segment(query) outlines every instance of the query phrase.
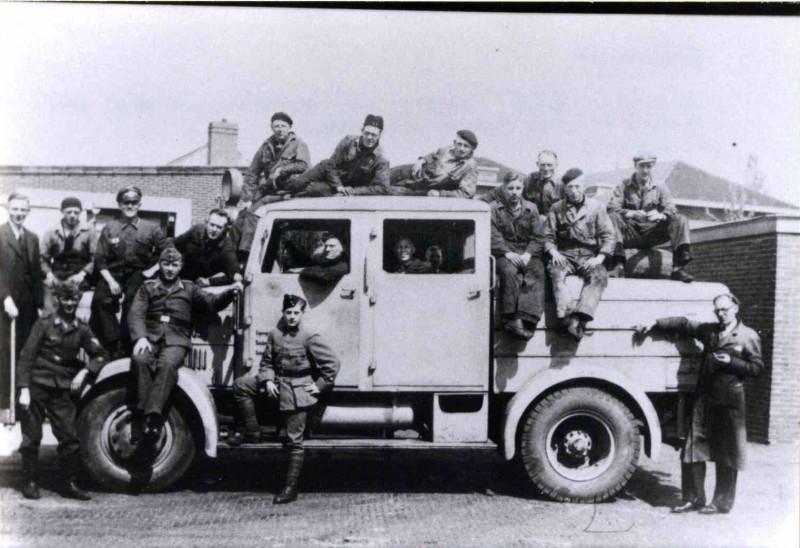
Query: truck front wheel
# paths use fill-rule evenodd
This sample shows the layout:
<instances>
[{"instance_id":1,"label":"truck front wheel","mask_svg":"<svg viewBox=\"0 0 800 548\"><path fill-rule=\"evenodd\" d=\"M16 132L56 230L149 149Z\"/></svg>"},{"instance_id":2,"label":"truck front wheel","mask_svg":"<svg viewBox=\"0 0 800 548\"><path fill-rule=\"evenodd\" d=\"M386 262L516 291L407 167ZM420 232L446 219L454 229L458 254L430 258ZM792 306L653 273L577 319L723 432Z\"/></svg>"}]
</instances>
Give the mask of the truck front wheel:
<instances>
[{"instance_id":1,"label":"truck front wheel","mask_svg":"<svg viewBox=\"0 0 800 548\"><path fill-rule=\"evenodd\" d=\"M157 491L165 488L180 478L192 462L195 452L194 440L187 422L177 408L173 406L169 411L161 438L154 446L148 447L131 442L131 411L126 402L126 389L114 388L95 396L82 410L78 420L78 431L82 446L83 461L88 472L100 485L107 489L117 491L140 490Z\"/></svg>"},{"instance_id":2,"label":"truck front wheel","mask_svg":"<svg viewBox=\"0 0 800 548\"><path fill-rule=\"evenodd\" d=\"M610 394L595 388L580 387L559 390L545 397L527 412L523 420L520 453L528 476L536 488L551 498L565 502L588 503L601 501L613 496L623 488L635 470L638 461L641 439L634 417L626 405Z\"/></svg>"}]
</instances>

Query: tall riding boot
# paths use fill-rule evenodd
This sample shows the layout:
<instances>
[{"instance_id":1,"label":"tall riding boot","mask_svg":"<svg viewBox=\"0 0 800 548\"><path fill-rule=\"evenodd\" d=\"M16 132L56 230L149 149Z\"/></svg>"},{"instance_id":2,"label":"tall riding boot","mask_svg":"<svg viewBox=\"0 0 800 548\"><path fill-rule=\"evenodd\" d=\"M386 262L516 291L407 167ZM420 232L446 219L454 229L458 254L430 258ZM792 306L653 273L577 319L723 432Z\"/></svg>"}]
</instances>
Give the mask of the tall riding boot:
<instances>
[{"instance_id":1,"label":"tall riding boot","mask_svg":"<svg viewBox=\"0 0 800 548\"><path fill-rule=\"evenodd\" d=\"M63 488L63 496L74 499L81 500L91 500L91 495L78 486L77 476L80 466L80 456L76 454L64 458L64 462L65 482Z\"/></svg>"},{"instance_id":2,"label":"tall riding boot","mask_svg":"<svg viewBox=\"0 0 800 548\"><path fill-rule=\"evenodd\" d=\"M302 468L304 460L304 452L291 452L289 458L285 486L281 492L273 498L273 504L283 504L292 502L297 499L299 478Z\"/></svg>"},{"instance_id":3,"label":"tall riding boot","mask_svg":"<svg viewBox=\"0 0 800 548\"><path fill-rule=\"evenodd\" d=\"M33 500L40 499L41 497L40 489L38 483L38 454L23 453L22 458L24 481L22 492L24 498Z\"/></svg>"}]
</instances>

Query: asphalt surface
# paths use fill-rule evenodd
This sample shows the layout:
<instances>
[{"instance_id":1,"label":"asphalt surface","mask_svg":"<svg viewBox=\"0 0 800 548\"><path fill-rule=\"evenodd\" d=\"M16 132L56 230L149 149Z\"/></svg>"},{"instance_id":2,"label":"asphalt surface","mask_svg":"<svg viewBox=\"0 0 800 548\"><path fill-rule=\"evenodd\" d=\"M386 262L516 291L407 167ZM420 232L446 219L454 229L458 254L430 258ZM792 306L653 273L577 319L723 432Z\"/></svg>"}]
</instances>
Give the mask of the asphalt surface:
<instances>
[{"instance_id":1,"label":"asphalt surface","mask_svg":"<svg viewBox=\"0 0 800 548\"><path fill-rule=\"evenodd\" d=\"M782 444L767 446L750 444L751 467L740 474L737 502L731 515L672 515L668 508L678 500L680 481L677 453L665 445L659 464L644 458L624 493L611 502L589 505L556 503L533 496L515 468L503 464L495 452L475 451L452 453L312 454L307 460L298 501L286 506L271 505L272 495L281 487L282 459L275 453L233 453L212 462L207 476L215 481L204 489L189 478L166 493L133 495L95 492L92 502L71 501L58 495L57 458L53 446L43 449L43 499L29 502L20 496L20 455L0 458L0 546L160 547L277 546L681 546L693 547L798 546L798 446ZM713 466L709 468L708 490L713 491Z\"/></svg>"}]
</instances>

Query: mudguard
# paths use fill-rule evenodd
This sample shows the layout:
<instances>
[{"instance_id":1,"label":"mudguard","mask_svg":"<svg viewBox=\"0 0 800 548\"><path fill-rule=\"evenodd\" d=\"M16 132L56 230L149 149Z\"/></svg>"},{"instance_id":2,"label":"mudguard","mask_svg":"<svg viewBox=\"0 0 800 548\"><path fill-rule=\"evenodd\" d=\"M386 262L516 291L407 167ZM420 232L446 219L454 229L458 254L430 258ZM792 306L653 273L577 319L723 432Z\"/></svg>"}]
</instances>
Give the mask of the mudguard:
<instances>
[{"instance_id":1,"label":"mudguard","mask_svg":"<svg viewBox=\"0 0 800 548\"><path fill-rule=\"evenodd\" d=\"M192 371L184 367L178 369L178 383L177 388L183 392L192 403L202 422L204 433L204 449L207 456L213 458L217 456L218 429L216 407L210 392L204 381ZM92 388L110 379L123 375L127 375L130 370L130 358L124 358L108 363L103 367L92 385L84 387L81 397L82 401Z\"/></svg>"},{"instance_id":2,"label":"mudguard","mask_svg":"<svg viewBox=\"0 0 800 548\"><path fill-rule=\"evenodd\" d=\"M645 418L649 434L646 445L648 456L656 462L660 456L661 442L661 430L657 413L648 397L639 387L623 374L608 368L587 366L571 366L560 369L548 369L530 378L508 403L505 410L503 426L503 452L507 461L514 458L516 450L516 434L521 417L532 401L545 391L556 385L577 386L584 380L589 384L595 384L599 381L612 385L628 394L636 402Z\"/></svg>"}]
</instances>

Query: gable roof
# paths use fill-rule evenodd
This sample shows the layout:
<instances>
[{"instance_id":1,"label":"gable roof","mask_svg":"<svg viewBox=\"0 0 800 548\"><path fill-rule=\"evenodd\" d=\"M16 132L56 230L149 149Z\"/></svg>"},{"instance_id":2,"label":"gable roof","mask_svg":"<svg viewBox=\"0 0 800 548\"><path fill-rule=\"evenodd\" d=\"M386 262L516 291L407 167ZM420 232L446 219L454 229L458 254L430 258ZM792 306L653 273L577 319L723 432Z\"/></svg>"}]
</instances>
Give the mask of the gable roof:
<instances>
[{"instance_id":1,"label":"gable roof","mask_svg":"<svg viewBox=\"0 0 800 548\"><path fill-rule=\"evenodd\" d=\"M653 170L653 181L666 185L676 201L711 202L723 205L729 205L731 195L735 192L740 193L745 204L752 206L799 210L797 206L753 190L680 161L657 162ZM626 168L586 175L586 186L602 189L612 189L620 182L633 174L633 168Z\"/></svg>"}]
</instances>

